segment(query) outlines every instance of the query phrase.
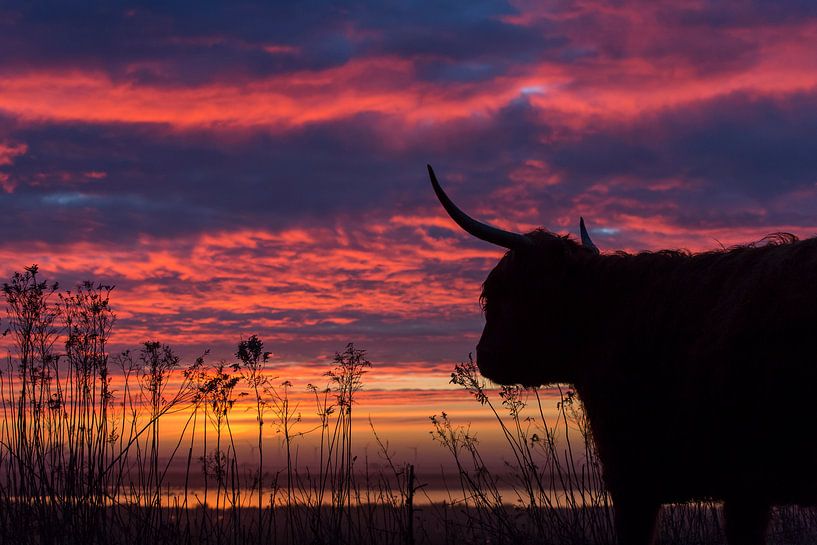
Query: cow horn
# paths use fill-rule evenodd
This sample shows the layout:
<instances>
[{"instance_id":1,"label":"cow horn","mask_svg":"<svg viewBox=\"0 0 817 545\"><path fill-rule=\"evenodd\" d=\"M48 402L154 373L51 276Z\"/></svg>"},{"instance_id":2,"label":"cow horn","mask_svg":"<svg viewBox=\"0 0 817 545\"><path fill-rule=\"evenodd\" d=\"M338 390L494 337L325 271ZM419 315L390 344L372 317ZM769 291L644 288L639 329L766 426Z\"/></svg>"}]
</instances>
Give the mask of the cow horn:
<instances>
[{"instance_id":1,"label":"cow horn","mask_svg":"<svg viewBox=\"0 0 817 545\"><path fill-rule=\"evenodd\" d=\"M580 218L580 234L582 245L591 249L594 253L599 254L599 250L596 246L592 241L586 228L585 223L582 216Z\"/></svg>"},{"instance_id":2,"label":"cow horn","mask_svg":"<svg viewBox=\"0 0 817 545\"><path fill-rule=\"evenodd\" d=\"M464 230L475 237L485 241L505 248L512 249L530 247L534 244L531 239L524 235L503 230L480 222L470 217L457 207L443 191L435 175L431 165L427 165L429 174L433 188L439 200L451 218Z\"/></svg>"}]
</instances>

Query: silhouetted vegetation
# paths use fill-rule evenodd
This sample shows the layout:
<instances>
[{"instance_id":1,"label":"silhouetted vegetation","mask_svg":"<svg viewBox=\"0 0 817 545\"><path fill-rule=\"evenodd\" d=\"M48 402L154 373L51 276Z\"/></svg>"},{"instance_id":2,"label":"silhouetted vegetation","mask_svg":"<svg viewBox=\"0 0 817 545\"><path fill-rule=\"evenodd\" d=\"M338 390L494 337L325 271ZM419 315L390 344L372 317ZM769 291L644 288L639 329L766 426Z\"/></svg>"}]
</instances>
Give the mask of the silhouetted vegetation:
<instances>
[{"instance_id":1,"label":"silhouetted vegetation","mask_svg":"<svg viewBox=\"0 0 817 545\"><path fill-rule=\"evenodd\" d=\"M33 265L2 286L8 315L3 324L10 354L0 375L0 541L36 544L89 543L313 543L317 544L508 543L613 543L612 510L579 398L569 389L559 390L556 419L547 417L541 390L510 387L490 390L471 361L456 365L451 381L468 391L493 416L507 447L504 467L488 467L475 434L445 413L431 417L431 436L447 452L456 471L444 476L449 487L447 501L431 503L415 467L395 459L387 443L370 424L382 464L376 470L356 458L352 443L353 411L369 364L365 351L349 344L328 363L323 385L297 387L284 378L273 376L263 342L255 335L238 343L234 360L210 362L208 353L186 363L168 345L149 340L136 349L111 356L108 347L116 318L110 304L112 286L86 282L67 292L42 279ZM719 506L707 503L675 506L664 511L661 543L721 543ZM780 542L807 542L817 526L812 509L779 508L773 536ZM236 446L234 411L240 398L254 416L254 448L248 461ZM310 435L316 444L316 460L299 462L298 439ZM270 470L270 448L282 465Z\"/></svg>"}]
</instances>

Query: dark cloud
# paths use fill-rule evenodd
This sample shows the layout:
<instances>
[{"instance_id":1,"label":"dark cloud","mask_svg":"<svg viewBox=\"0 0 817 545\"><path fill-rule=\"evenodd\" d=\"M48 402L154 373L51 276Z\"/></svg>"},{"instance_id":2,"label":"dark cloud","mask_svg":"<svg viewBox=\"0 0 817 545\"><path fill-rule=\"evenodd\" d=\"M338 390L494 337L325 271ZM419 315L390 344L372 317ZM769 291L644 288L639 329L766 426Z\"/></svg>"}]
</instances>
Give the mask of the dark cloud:
<instances>
[{"instance_id":1,"label":"dark cloud","mask_svg":"<svg viewBox=\"0 0 817 545\"><path fill-rule=\"evenodd\" d=\"M6 9L0 23L0 49L12 53L2 64L4 70L34 68L80 68L105 70L113 79L156 84L197 84L228 79L238 80L301 69L320 69L345 63L354 50L344 30L348 27L344 13L328 4L312 9L302 9L301 5L276 2L254 4L245 2L191 4L184 2L114 4L107 2L92 2L81 6L59 3L46 5L22 3Z\"/></svg>"},{"instance_id":2,"label":"dark cloud","mask_svg":"<svg viewBox=\"0 0 817 545\"><path fill-rule=\"evenodd\" d=\"M524 189L549 218L563 213L594 184L609 184L609 195L645 206L683 202L685 213L676 219L686 227L696 227L695 217L745 215L744 205L762 209L774 197L813 187L817 170L817 94L807 93L775 98L736 94L649 115L625 125L591 126L551 143L552 129L523 97L494 115L416 128L399 135L405 144L397 149L387 144L392 122L384 116L366 115L275 134L258 130L227 137L215 130L180 131L157 125L48 124L19 126L9 137L28 146L28 151L3 168L18 185L14 193L0 197L7 211L0 225L15 238L58 240L88 235L113 240L131 239L139 232L167 238L214 229L332 224L336 218L400 212L431 203L422 166L428 161L436 166L444 180L454 175L467 181L467 188L455 180L452 186L466 208L484 207L484 198L497 188L510 186L509 173L530 158L544 162L565 181L557 186ZM679 187L657 191L651 188L669 180L682 181ZM644 212L611 200L619 212Z\"/></svg>"},{"instance_id":3,"label":"dark cloud","mask_svg":"<svg viewBox=\"0 0 817 545\"><path fill-rule=\"evenodd\" d=\"M353 119L312 126L274 136L260 131L225 137L221 132L189 131L184 133L159 125L125 125L53 124L21 126L9 136L28 145L28 153L17 157L7 171L18 187L13 194L0 197L9 207L26 216L28 227L40 223L39 228L14 234L19 237L47 238L71 236L66 228L93 224L105 227L96 235L114 240L141 232L164 237L205 230L250 226L280 227L344 211L364 210L374 203L383 203L386 196L422 172L422 159L414 163L415 175L384 146L368 115ZM15 229L17 219L4 216L5 229Z\"/></svg>"},{"instance_id":4,"label":"dark cloud","mask_svg":"<svg viewBox=\"0 0 817 545\"><path fill-rule=\"evenodd\" d=\"M793 23L801 23L807 19L817 17L817 4L808 0L787 0L776 2L769 2L758 0L748 2L739 0L721 1L714 0L691 5L679 5L666 4L656 8L661 22L677 24L687 27L703 27L715 30L763 25L763 26Z\"/></svg>"},{"instance_id":5,"label":"dark cloud","mask_svg":"<svg viewBox=\"0 0 817 545\"><path fill-rule=\"evenodd\" d=\"M468 348L463 349L463 344L472 346L476 344L482 319L478 309L467 315L450 318L440 317L404 318L398 319L373 313L337 313L337 317L346 318L342 324L321 320L326 317L320 314L289 310L285 312L226 313L204 308L199 312L187 312L181 317L177 315L153 315L119 319L116 326L124 331L145 329L173 339L173 345L194 356L205 349L211 349L215 357L229 356L240 339L255 334L270 340L268 346L273 347L276 357L285 361L313 361L320 355L335 352L351 341L372 348L380 361L434 361L440 357L441 350L451 358L466 358ZM223 340L225 330L235 334L234 343ZM279 318L287 320L272 327L260 325ZM212 343L201 343L208 336L212 336ZM123 344L115 348L129 348Z\"/></svg>"},{"instance_id":6,"label":"dark cloud","mask_svg":"<svg viewBox=\"0 0 817 545\"><path fill-rule=\"evenodd\" d=\"M342 65L353 59L384 55L396 56L415 62L418 79L435 82L482 82L544 60L576 68L577 82L592 82L597 64L636 58L667 66L680 66L704 74L738 70L755 63L761 43L750 33L727 32L733 29L762 29L772 25L800 23L817 15L813 2L720 2L699 4L693 7L651 2L611 3L608 10L592 3L566 2L551 6L550 15L523 26L508 21L520 11L503 0L484 0L463 6L460 2L312 2L308 5L282 2L198 2L129 3L91 2L79 7L72 4L11 3L0 12L0 50L9 53L0 64L0 70L8 72L34 68L103 70L115 81L158 86L185 86L212 83L245 83L261 77L301 70L317 70Z\"/></svg>"},{"instance_id":7,"label":"dark cloud","mask_svg":"<svg viewBox=\"0 0 817 545\"><path fill-rule=\"evenodd\" d=\"M549 163L559 169L575 190L601 183L611 183L611 195L644 203L664 202L681 205L676 213L679 226L693 229L720 219L723 225L740 223L740 219L758 222L758 211L767 211L772 198L813 187L817 181L817 145L811 136L817 131L817 93L804 93L775 98L736 94L680 107L641 118L629 125L591 129L574 140L561 143L547 153ZM674 189L650 190L668 179L683 182ZM762 218L767 223L787 223L787 219L779 216L767 217ZM629 183L612 183L618 179L628 179ZM756 212L747 215L746 207Z\"/></svg>"},{"instance_id":8,"label":"dark cloud","mask_svg":"<svg viewBox=\"0 0 817 545\"><path fill-rule=\"evenodd\" d=\"M501 22L497 17L514 12L504 1L473 2L465 10L460 3L403 3L357 2L341 5L331 2L315 2L310 5L276 2L190 3L182 2L112 4L107 2L89 3L80 8L74 5L39 5L23 3L5 9L0 24L0 49L13 53L1 64L4 70L39 68L80 68L104 70L115 80L162 85L195 85L210 82L243 82L259 76L340 66L356 56L387 54L406 56L434 56L437 60L423 60L421 68L431 78L473 79L481 73L467 66L492 66L487 73L494 74L521 60L536 58L536 53L553 45L554 38L543 36L540 29L520 29ZM445 64L464 62L464 67L444 69Z\"/></svg>"}]
</instances>

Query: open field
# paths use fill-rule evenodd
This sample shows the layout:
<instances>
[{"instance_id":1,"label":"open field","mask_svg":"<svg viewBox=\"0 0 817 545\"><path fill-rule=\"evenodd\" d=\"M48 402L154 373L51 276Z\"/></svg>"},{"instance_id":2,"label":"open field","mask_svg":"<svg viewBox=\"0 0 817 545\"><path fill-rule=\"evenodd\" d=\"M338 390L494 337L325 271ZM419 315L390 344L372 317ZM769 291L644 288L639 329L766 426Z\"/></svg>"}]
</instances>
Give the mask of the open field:
<instances>
[{"instance_id":1,"label":"open field","mask_svg":"<svg viewBox=\"0 0 817 545\"><path fill-rule=\"evenodd\" d=\"M38 518L35 513L17 504L4 504L0 537L4 543L39 544L129 543L276 544L300 543L428 545L487 544L615 544L612 528L606 523L610 514L607 510L542 509L536 514L525 508L504 505L487 511L465 506L465 502L428 504L414 508L410 527L407 506L396 497L396 501L380 501L347 509L339 522L331 508L267 506L262 513L262 533L258 532L258 510L251 507L222 511L201 507L186 508L179 504L159 510L123 503L101 510L91 520L76 516L69 522L64 518ZM659 543L667 545L696 544L724 544L719 506L712 504L665 506L660 520ZM817 539L817 510L792 507L775 509L768 538L770 544L811 544ZM537 527L535 520L547 521L546 529ZM592 527L597 522L605 522L602 528Z\"/></svg>"}]
</instances>

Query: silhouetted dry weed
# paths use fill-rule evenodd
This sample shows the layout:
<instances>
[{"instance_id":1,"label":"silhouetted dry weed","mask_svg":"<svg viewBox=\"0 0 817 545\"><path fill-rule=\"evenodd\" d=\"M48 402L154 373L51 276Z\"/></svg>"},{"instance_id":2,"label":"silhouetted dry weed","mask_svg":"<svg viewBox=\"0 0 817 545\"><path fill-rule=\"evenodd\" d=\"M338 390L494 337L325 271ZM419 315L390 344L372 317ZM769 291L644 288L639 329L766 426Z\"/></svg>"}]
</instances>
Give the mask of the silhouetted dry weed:
<instances>
[{"instance_id":1,"label":"silhouetted dry weed","mask_svg":"<svg viewBox=\"0 0 817 545\"><path fill-rule=\"evenodd\" d=\"M169 346L150 340L136 350L111 356L107 348L116 319L109 302L114 287L86 282L69 292L41 279L37 266L14 275L3 287L7 316L4 329L10 352L0 375L0 541L19 544L166 543L192 544L297 543L323 544L586 543L614 543L611 506L602 482L601 469L579 399L571 389L559 389L555 418L549 416L542 390L515 387L489 388L471 360L455 366L451 382L467 390L492 417L506 445L503 465L491 468L482 456L476 434L444 412L431 418L432 438L447 452L456 471L443 476L448 484L447 502L415 502L427 491L413 465L398 461L370 422L381 469L373 473L370 460L357 460L352 440L354 406L370 364L364 351L350 344L331 361L322 386L308 384L309 404L297 395L291 382L270 376L264 344L256 335L239 342L234 360L207 364L207 352L186 365ZM662 543L722 543L719 508L713 504L691 504L666 508L662 520ZM772 538L778 543L806 543L817 534L813 509L778 508ZM233 428L233 413L242 397L256 418L255 459L247 465L240 460ZM313 436L318 460L308 465L298 461L298 439ZM267 455L274 436L284 465L270 472ZM166 429L170 417L176 420L174 429Z\"/></svg>"}]
</instances>

